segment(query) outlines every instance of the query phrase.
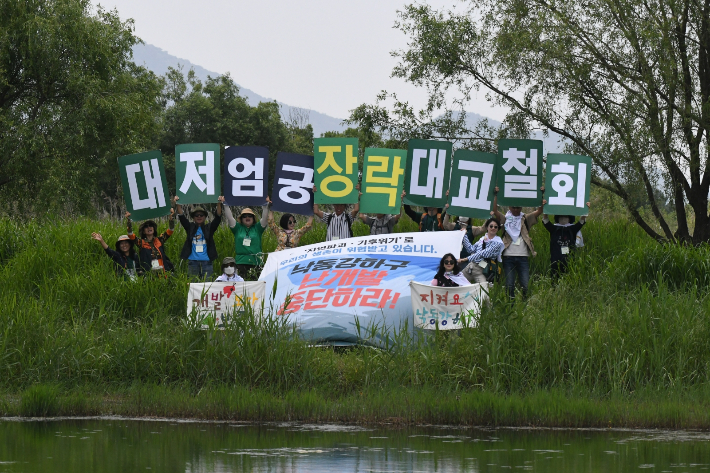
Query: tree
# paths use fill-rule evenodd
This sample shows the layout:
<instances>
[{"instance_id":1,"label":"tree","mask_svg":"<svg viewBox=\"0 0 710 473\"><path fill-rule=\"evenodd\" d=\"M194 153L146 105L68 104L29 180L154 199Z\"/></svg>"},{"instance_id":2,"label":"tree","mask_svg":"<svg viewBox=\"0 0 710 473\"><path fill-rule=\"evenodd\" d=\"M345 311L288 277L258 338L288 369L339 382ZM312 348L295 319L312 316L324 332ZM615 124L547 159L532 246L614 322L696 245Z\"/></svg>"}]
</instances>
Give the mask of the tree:
<instances>
[{"instance_id":1,"label":"tree","mask_svg":"<svg viewBox=\"0 0 710 473\"><path fill-rule=\"evenodd\" d=\"M392 74L429 90L430 99L427 109L416 114L406 103L396 101L391 113L382 105L364 105L355 110L350 120L374 129L446 137L473 137L456 110L463 111L474 90L484 89L492 102L510 107L509 123L556 132L566 139L566 151L593 157L593 183L616 194L624 201L634 220L655 240L697 244L710 241L708 135L710 128L710 2L693 0L584 0L483 0L470 3L464 12L436 12L430 6L410 5L401 12L397 27L410 37L407 49L396 53L401 60ZM658 186L664 187L675 209L677 229L662 213ZM639 211L637 189L640 184L652 212L651 221ZM693 230L689 228L686 203L696 218ZM445 106L449 110L443 117L432 119L434 111ZM456 96L447 106L446 97ZM478 137L496 140L492 135ZM378 101L388 98L384 93Z\"/></svg>"},{"instance_id":2,"label":"tree","mask_svg":"<svg viewBox=\"0 0 710 473\"><path fill-rule=\"evenodd\" d=\"M86 203L101 191L115 194L118 180L116 157L143 149L154 139L161 109L160 96L161 86L157 76L131 62L133 45L140 40L134 36L132 22L121 22L117 13L100 10L93 15L89 0L22 1L0 0L0 193L8 200L18 204L41 194L43 202L54 199L57 205Z\"/></svg>"}]
</instances>

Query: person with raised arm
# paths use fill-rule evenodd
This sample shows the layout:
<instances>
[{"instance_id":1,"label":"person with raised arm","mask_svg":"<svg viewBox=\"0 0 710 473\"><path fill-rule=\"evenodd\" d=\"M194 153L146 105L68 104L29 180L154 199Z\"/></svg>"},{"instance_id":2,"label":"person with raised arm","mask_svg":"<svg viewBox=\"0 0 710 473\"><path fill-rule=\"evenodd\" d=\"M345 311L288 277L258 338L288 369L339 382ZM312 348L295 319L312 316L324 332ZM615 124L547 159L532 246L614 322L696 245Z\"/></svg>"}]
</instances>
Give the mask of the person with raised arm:
<instances>
[{"instance_id":1,"label":"person with raised arm","mask_svg":"<svg viewBox=\"0 0 710 473\"><path fill-rule=\"evenodd\" d=\"M238 217L238 221L234 219L229 205L224 207L224 215L227 220L228 225L234 235L235 247L235 259L237 270L246 281L257 275L249 273L260 265L260 256L262 252L262 235L268 224L270 209L272 203L267 195L267 202L262 208L262 215L260 221L257 221L256 216L250 208L244 208Z\"/></svg>"},{"instance_id":2,"label":"person with raised arm","mask_svg":"<svg viewBox=\"0 0 710 473\"><path fill-rule=\"evenodd\" d=\"M470 285L469 281L457 267L457 259L453 254L447 253L441 258L438 270L430 284L431 286L450 287L456 287Z\"/></svg>"},{"instance_id":3,"label":"person with raised arm","mask_svg":"<svg viewBox=\"0 0 710 473\"><path fill-rule=\"evenodd\" d=\"M165 243L173 233L175 224L174 217L175 209L171 207L169 219L169 228L164 232L156 237L158 226L153 220L148 220L142 223L139 228L139 238L133 233L132 224L129 211L125 213L128 235L129 239L137 245L141 268L145 274L165 275L166 272L172 272L175 268L165 252Z\"/></svg>"},{"instance_id":4,"label":"person with raised arm","mask_svg":"<svg viewBox=\"0 0 710 473\"><path fill-rule=\"evenodd\" d=\"M478 240L475 244L472 244L468 234L464 234L463 245L469 256L458 259L458 263L468 263L463 275L473 282L478 283L493 282L499 273L499 266L502 262L501 257L504 248L504 244L501 238L497 236L500 225L498 220L492 217L487 220L483 226L487 230L485 235Z\"/></svg>"},{"instance_id":5,"label":"person with raised arm","mask_svg":"<svg viewBox=\"0 0 710 473\"><path fill-rule=\"evenodd\" d=\"M359 214L359 218L370 228L370 234L373 235L389 234L393 233L394 226L398 223L403 213L403 209L401 209L399 214L395 215L387 214L375 214L374 218L364 214Z\"/></svg>"},{"instance_id":6,"label":"person with raised arm","mask_svg":"<svg viewBox=\"0 0 710 473\"><path fill-rule=\"evenodd\" d=\"M547 214L543 214L542 218L543 224L550 234L551 275L554 281L567 271L568 259L574 252L577 246L578 235L580 234L581 228L585 225L587 216L581 216L580 221L575 224L575 216L567 215L555 215L554 219L555 223L550 222ZM586 202L587 207L590 208L590 202Z\"/></svg>"},{"instance_id":7,"label":"person with raised arm","mask_svg":"<svg viewBox=\"0 0 710 473\"><path fill-rule=\"evenodd\" d=\"M416 212L410 205L404 204L404 211L413 221L419 225L419 232L445 231L444 222L446 215L446 208L448 208L448 203L445 207L443 211L436 207L425 207L425 212L423 213ZM403 199L406 194L403 191L402 195Z\"/></svg>"},{"instance_id":8,"label":"person with raised arm","mask_svg":"<svg viewBox=\"0 0 710 473\"><path fill-rule=\"evenodd\" d=\"M115 250L110 248L99 233L94 232L91 237L100 243L106 253L113 261L115 265L116 275L121 276L127 280L135 280L137 275L142 274L139 258L135 251L133 243L127 235L120 235L115 245Z\"/></svg>"},{"instance_id":9,"label":"person with raised arm","mask_svg":"<svg viewBox=\"0 0 710 473\"><path fill-rule=\"evenodd\" d=\"M533 212L527 215L522 212L522 206L510 206L505 216L498 211L497 200L497 194L500 188L496 187L492 214L497 218L504 229L502 240L505 246L502 256L503 268L506 289L510 298L515 297L516 274L522 288L523 298L527 297L530 273L529 268L529 258L536 255L529 232L531 227L537 223L539 217L542 213L547 200L543 199L541 205ZM540 187L542 191L544 195L544 187Z\"/></svg>"},{"instance_id":10,"label":"person with raised arm","mask_svg":"<svg viewBox=\"0 0 710 473\"><path fill-rule=\"evenodd\" d=\"M180 258L187 261L188 267L188 277L204 280L213 276L213 261L217 259L217 252L214 240L214 235L218 228L221 221L222 207L225 198L221 195L218 201L215 218L208 224L206 223L207 211L201 207L194 208L190 213L192 223L184 216L182 206L178 203L179 197L175 196L172 203L176 206L178 219L186 232L186 240L181 251Z\"/></svg>"},{"instance_id":11,"label":"person with raised arm","mask_svg":"<svg viewBox=\"0 0 710 473\"><path fill-rule=\"evenodd\" d=\"M277 226L274 220L273 213L269 213L269 227L277 238L277 246L275 252L297 247L302 236L312 228L313 216L310 215L305 225L296 230L296 220L295 216L289 213L283 213Z\"/></svg>"},{"instance_id":12,"label":"person with raised arm","mask_svg":"<svg viewBox=\"0 0 710 473\"><path fill-rule=\"evenodd\" d=\"M322 220L327 226L326 241L332 241L353 237L352 229L352 225L359 212L359 202L357 202L349 212L346 204L333 204L334 212L330 213L321 211L318 204L314 204L313 210L315 215ZM314 193L318 191L314 185L313 189ZM359 190L359 183L357 187Z\"/></svg>"}]
</instances>

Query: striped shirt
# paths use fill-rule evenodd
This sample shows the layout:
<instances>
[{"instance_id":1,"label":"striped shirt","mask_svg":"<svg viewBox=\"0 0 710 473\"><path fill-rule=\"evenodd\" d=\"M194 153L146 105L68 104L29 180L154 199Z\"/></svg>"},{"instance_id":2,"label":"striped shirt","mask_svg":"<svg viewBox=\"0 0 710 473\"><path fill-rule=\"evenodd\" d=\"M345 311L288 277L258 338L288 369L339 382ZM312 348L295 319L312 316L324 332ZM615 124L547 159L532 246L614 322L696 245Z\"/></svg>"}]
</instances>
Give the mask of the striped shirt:
<instances>
[{"instance_id":1,"label":"striped shirt","mask_svg":"<svg viewBox=\"0 0 710 473\"><path fill-rule=\"evenodd\" d=\"M327 230L326 241L331 241L350 237L350 228L355 218L349 212L344 212L338 216L334 213L326 213L325 212L321 220L328 225L329 218L331 220Z\"/></svg>"},{"instance_id":2,"label":"striped shirt","mask_svg":"<svg viewBox=\"0 0 710 473\"><path fill-rule=\"evenodd\" d=\"M463 237L463 246L471 255L467 257L468 261L477 263L485 259L495 259L499 261L504 247L503 241L497 236L490 240L486 240L486 235L479 239L475 244L471 244L467 234ZM484 240L486 244L485 249L483 246Z\"/></svg>"}]
</instances>

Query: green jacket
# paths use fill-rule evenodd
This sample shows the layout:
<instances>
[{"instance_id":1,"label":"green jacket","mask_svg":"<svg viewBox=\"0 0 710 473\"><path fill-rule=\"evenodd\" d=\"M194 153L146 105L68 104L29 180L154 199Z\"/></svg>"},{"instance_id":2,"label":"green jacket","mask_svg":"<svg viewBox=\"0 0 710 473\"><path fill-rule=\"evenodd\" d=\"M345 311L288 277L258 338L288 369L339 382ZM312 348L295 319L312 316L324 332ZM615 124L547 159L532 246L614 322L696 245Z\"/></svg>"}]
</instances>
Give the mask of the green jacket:
<instances>
[{"instance_id":1,"label":"green jacket","mask_svg":"<svg viewBox=\"0 0 710 473\"><path fill-rule=\"evenodd\" d=\"M235 238L235 264L259 265L259 261L256 255L262 252L262 243L261 238L265 229L259 221L251 227L247 227L238 222L231 230ZM244 240L248 238L251 240L248 246L244 245Z\"/></svg>"}]
</instances>

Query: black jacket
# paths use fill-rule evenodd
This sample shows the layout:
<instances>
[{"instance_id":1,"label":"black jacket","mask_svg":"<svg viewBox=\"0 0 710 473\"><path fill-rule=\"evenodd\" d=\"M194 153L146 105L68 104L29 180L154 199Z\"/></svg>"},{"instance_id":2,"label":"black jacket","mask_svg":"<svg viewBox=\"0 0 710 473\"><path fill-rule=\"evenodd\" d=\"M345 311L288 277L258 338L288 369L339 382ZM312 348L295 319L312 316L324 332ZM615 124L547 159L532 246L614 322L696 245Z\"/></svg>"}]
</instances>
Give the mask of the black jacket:
<instances>
[{"instance_id":1,"label":"black jacket","mask_svg":"<svg viewBox=\"0 0 710 473\"><path fill-rule=\"evenodd\" d=\"M211 261L216 260L218 255L213 237L221 222L221 216L215 215L214 219L207 225L206 223L201 225L202 230L207 247L207 252L208 256ZM184 260L188 260L192 252L192 241L199 227L197 224L188 220L184 214L180 214L178 217L187 234L187 238L181 251L180 258Z\"/></svg>"},{"instance_id":2,"label":"black jacket","mask_svg":"<svg viewBox=\"0 0 710 473\"><path fill-rule=\"evenodd\" d=\"M136 272L136 274L143 272L140 263L139 258L137 253L133 253L133 255L128 256L106 247L105 253L112 259L116 266L116 274L119 276L123 276L126 272L126 270L133 268Z\"/></svg>"}]
</instances>

